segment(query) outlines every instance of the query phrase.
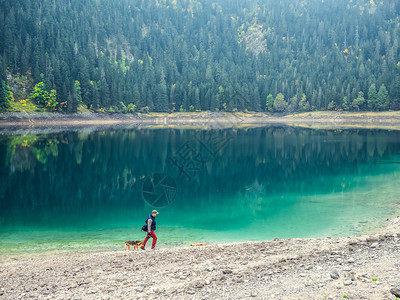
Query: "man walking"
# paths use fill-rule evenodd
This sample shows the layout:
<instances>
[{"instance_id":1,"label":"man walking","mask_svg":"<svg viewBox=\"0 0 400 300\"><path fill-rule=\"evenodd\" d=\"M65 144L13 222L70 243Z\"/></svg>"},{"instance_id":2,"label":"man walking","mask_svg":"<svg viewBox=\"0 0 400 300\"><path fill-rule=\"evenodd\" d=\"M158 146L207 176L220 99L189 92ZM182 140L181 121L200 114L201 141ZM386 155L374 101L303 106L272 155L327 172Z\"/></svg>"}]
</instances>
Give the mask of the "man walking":
<instances>
[{"instance_id":1,"label":"man walking","mask_svg":"<svg viewBox=\"0 0 400 300\"><path fill-rule=\"evenodd\" d=\"M147 242L150 238L153 238L151 250L156 250L155 245L156 247L157 237L155 233L156 227L156 222L155 218L158 213L158 211L157 210L153 210L151 214L148 216L147 221L147 235L143 242L143 244L141 247L142 250L145 250L145 246Z\"/></svg>"}]
</instances>

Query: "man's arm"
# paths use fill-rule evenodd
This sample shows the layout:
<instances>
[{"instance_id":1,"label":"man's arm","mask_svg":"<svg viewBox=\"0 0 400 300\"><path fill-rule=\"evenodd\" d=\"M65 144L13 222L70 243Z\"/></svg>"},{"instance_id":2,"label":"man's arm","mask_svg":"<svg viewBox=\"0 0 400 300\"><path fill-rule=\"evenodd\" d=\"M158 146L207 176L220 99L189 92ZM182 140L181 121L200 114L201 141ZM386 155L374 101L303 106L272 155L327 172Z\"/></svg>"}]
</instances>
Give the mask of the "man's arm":
<instances>
[{"instance_id":1,"label":"man's arm","mask_svg":"<svg viewBox=\"0 0 400 300\"><path fill-rule=\"evenodd\" d=\"M152 233L151 232L152 219L149 218L147 222L148 224L148 234Z\"/></svg>"}]
</instances>

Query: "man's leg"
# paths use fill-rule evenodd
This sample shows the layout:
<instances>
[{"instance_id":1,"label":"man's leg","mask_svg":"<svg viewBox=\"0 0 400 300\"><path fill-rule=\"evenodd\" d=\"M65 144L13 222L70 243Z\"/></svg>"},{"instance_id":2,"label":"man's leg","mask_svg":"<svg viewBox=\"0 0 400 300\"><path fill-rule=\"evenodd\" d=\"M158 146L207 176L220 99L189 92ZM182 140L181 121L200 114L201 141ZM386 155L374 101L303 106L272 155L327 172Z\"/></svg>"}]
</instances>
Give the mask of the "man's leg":
<instances>
[{"instance_id":1,"label":"man's leg","mask_svg":"<svg viewBox=\"0 0 400 300\"><path fill-rule=\"evenodd\" d=\"M156 237L155 231L153 231L151 232L151 236L153 239L152 243L152 247L153 249L156 245L157 239L157 235Z\"/></svg>"},{"instance_id":2,"label":"man's leg","mask_svg":"<svg viewBox=\"0 0 400 300\"><path fill-rule=\"evenodd\" d=\"M141 248L144 249L147 242L150 238L151 237L147 237L149 236L147 235L143 242L143 246L142 244Z\"/></svg>"}]
</instances>

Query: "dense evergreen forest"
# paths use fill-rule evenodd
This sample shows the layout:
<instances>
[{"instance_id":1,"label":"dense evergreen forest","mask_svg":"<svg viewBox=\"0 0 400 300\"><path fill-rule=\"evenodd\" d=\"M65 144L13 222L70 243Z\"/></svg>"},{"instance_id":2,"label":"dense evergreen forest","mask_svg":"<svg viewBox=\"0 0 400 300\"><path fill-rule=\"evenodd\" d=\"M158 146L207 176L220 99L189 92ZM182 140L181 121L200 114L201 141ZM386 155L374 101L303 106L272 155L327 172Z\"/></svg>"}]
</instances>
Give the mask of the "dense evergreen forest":
<instances>
[{"instance_id":1,"label":"dense evergreen forest","mask_svg":"<svg viewBox=\"0 0 400 300\"><path fill-rule=\"evenodd\" d=\"M400 19L400 1L393 0L193 0L0 0L0 107L3 112L24 109L72 112L86 110L113 112L156 111L162 112L207 110L292 112L316 110L377 110L400 109L400 59L399 55Z\"/></svg>"}]
</instances>

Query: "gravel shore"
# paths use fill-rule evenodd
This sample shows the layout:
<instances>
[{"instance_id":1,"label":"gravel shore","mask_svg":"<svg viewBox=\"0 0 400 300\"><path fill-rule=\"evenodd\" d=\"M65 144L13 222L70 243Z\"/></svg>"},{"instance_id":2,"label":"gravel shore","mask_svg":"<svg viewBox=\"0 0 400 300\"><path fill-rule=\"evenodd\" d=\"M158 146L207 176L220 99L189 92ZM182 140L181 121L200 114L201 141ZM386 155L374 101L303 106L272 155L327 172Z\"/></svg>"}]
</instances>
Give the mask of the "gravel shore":
<instances>
[{"instance_id":1,"label":"gravel shore","mask_svg":"<svg viewBox=\"0 0 400 300\"><path fill-rule=\"evenodd\" d=\"M44 129L49 130L56 128L65 130L104 127L127 126L136 128L182 127L210 129L215 128L224 128L248 126L264 126L270 124L282 124L320 128L378 128L394 130L400 130L400 111L380 112L347 112L321 111L297 114L267 113L257 112L247 113L239 112L235 113L202 111L204 112L197 112L153 113L147 114L142 113L128 114L115 114L85 112L72 114L50 113L0 113L0 132L28 128Z\"/></svg>"},{"instance_id":2,"label":"gravel shore","mask_svg":"<svg viewBox=\"0 0 400 300\"><path fill-rule=\"evenodd\" d=\"M236 243L195 247L182 247L140 251L123 251L123 244L120 251L74 253L26 258L17 258L0 264L0 298L5 299L344 299L395 299L400 283L400 216L388 222L388 226L374 234L370 235L340 238L298 239L276 239L271 241Z\"/></svg>"}]
</instances>

